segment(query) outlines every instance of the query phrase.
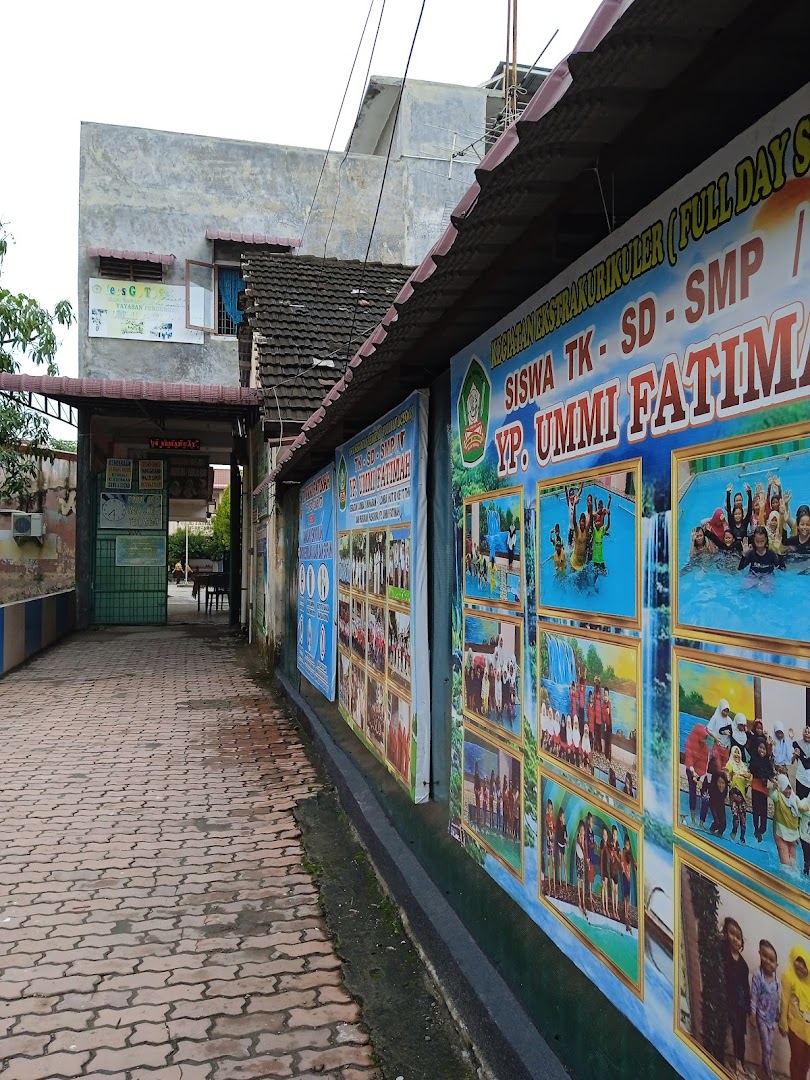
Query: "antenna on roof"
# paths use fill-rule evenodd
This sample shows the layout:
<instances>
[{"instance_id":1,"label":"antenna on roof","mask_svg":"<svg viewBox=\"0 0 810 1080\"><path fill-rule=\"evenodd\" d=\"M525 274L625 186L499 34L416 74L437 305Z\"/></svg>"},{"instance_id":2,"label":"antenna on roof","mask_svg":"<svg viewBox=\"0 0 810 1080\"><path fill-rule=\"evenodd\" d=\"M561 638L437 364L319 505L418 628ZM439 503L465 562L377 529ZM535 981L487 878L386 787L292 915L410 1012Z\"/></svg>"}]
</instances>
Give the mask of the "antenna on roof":
<instances>
[{"instance_id":1,"label":"antenna on roof","mask_svg":"<svg viewBox=\"0 0 810 1080\"><path fill-rule=\"evenodd\" d=\"M512 124L517 118L518 113L517 104L517 26L518 0L507 0L507 30L506 53L504 72L504 108L505 126Z\"/></svg>"}]
</instances>

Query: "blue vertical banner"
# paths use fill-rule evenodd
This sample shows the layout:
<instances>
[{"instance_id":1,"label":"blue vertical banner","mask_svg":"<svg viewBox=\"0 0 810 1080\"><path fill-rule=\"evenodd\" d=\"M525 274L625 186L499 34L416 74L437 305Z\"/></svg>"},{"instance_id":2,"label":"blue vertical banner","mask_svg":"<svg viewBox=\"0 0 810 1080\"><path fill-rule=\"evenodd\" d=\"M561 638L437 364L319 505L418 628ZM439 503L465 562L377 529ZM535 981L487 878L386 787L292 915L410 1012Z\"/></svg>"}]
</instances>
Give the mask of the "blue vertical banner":
<instances>
[{"instance_id":1,"label":"blue vertical banner","mask_svg":"<svg viewBox=\"0 0 810 1080\"><path fill-rule=\"evenodd\" d=\"M300 491L297 628L297 668L329 701L334 700L336 667L334 634L335 620L335 498L335 469L332 465L310 479Z\"/></svg>"},{"instance_id":2,"label":"blue vertical banner","mask_svg":"<svg viewBox=\"0 0 810 1080\"><path fill-rule=\"evenodd\" d=\"M427 603L426 474L428 393L419 391L336 451L338 502L338 700L340 712L363 742L419 803L427 800L429 793L430 715Z\"/></svg>"}]
</instances>

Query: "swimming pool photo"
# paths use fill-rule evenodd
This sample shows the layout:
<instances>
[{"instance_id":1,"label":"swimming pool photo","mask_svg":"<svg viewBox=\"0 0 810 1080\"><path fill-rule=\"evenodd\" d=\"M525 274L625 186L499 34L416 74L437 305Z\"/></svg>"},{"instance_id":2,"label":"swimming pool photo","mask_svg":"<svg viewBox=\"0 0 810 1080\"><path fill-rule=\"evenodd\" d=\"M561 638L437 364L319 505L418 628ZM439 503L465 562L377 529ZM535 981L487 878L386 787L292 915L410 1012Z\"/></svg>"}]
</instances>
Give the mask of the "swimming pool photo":
<instances>
[{"instance_id":1,"label":"swimming pool photo","mask_svg":"<svg viewBox=\"0 0 810 1080\"><path fill-rule=\"evenodd\" d=\"M673 589L675 631L684 630L689 637L697 630L749 638L753 630L758 637L774 638L790 647L810 643L810 557L786 552L783 566L767 574L754 574L750 568L739 569L740 555L692 550L693 531L701 527L708 529L713 518L724 528L727 488L731 484L731 501L738 492L747 511L747 485L751 488L753 501L759 494L764 504L769 490L789 493L789 520L803 504L810 504L810 439L800 438L778 442L771 432L766 445L760 440L722 454L715 452L704 457L677 454L672 478L677 490L676 514ZM783 523L789 536L794 530L789 521Z\"/></svg>"},{"instance_id":2,"label":"swimming pool photo","mask_svg":"<svg viewBox=\"0 0 810 1080\"><path fill-rule=\"evenodd\" d=\"M551 614L587 612L589 620L601 616L612 625L638 626L640 618L640 523L637 500L640 489L640 464L636 462L555 480L553 484L538 484L537 495L538 517L537 599L538 611Z\"/></svg>"},{"instance_id":3,"label":"swimming pool photo","mask_svg":"<svg viewBox=\"0 0 810 1080\"><path fill-rule=\"evenodd\" d=\"M464 499L464 597L474 602L491 602L516 607L523 606L523 488L510 488Z\"/></svg>"}]
</instances>

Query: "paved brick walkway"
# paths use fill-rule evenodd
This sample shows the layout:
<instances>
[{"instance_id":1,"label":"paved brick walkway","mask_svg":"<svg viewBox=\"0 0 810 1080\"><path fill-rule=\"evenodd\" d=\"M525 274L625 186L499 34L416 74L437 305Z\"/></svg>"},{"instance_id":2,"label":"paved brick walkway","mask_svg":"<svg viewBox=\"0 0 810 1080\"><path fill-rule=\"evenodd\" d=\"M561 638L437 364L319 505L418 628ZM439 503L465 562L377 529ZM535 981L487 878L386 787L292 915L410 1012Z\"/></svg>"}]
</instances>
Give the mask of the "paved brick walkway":
<instances>
[{"instance_id":1,"label":"paved brick walkway","mask_svg":"<svg viewBox=\"0 0 810 1080\"><path fill-rule=\"evenodd\" d=\"M0 682L0 1070L5 1080L112 1076L136 1080L236 1080L251 1077L296 1077L300 1080L371 1080L376 1074L358 1009L341 984L341 965L319 913L316 890L306 869L292 807L317 789L315 775L283 710L259 692L238 663L230 640L175 626L167 629L111 630L77 636Z\"/></svg>"}]
</instances>

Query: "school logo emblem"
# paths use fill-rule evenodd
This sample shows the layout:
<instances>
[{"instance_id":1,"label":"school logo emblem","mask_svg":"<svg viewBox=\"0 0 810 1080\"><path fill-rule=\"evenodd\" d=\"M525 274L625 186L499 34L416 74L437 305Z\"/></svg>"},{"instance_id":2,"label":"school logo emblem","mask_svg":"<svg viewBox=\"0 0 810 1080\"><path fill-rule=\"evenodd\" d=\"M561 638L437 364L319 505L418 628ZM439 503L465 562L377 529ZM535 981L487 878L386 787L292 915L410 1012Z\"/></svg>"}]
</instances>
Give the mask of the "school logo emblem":
<instances>
[{"instance_id":1,"label":"school logo emblem","mask_svg":"<svg viewBox=\"0 0 810 1080\"><path fill-rule=\"evenodd\" d=\"M462 457L465 466L471 467L479 463L484 457L487 439L491 393L491 383L478 357L473 357L464 379L458 401L458 417Z\"/></svg>"},{"instance_id":2,"label":"school logo emblem","mask_svg":"<svg viewBox=\"0 0 810 1080\"><path fill-rule=\"evenodd\" d=\"M338 470L338 501L340 510L345 512L347 501L347 468L345 458L341 457Z\"/></svg>"}]
</instances>

